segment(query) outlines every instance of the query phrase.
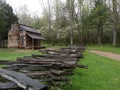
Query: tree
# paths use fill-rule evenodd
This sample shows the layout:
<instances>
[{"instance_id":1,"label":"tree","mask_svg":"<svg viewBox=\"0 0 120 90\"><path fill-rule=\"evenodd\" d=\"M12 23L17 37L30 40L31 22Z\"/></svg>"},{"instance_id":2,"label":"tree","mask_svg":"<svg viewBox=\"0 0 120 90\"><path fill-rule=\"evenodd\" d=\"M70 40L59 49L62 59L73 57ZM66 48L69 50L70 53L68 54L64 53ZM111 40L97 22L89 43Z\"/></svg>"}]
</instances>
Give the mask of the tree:
<instances>
[{"instance_id":1,"label":"tree","mask_svg":"<svg viewBox=\"0 0 120 90\"><path fill-rule=\"evenodd\" d=\"M17 17L13 12L13 10L11 6L8 5L10 4L8 4L3 0L1 1L0 2L0 39L2 39L6 38L9 30L10 30L11 24L17 21L18 20Z\"/></svg>"},{"instance_id":2,"label":"tree","mask_svg":"<svg viewBox=\"0 0 120 90\"><path fill-rule=\"evenodd\" d=\"M85 44L84 40L85 42L85 37L84 33L89 31L87 30L88 28L88 23L89 25L88 20L89 18L88 17L90 12L89 7L90 9L89 4L88 2L90 1L80 0L76 1L78 2L78 13L75 15L77 16L76 21L78 27L77 27L79 34L80 45L81 44ZM85 2L85 3L84 4L84 2ZM88 36L87 35L87 37L88 37Z\"/></svg>"},{"instance_id":3,"label":"tree","mask_svg":"<svg viewBox=\"0 0 120 90\"><path fill-rule=\"evenodd\" d=\"M118 11L117 6L117 0L112 0L113 8L113 23L114 27L113 32L113 46L116 46L117 44L117 38L118 26L119 26L118 21L118 14L117 9Z\"/></svg>"},{"instance_id":4,"label":"tree","mask_svg":"<svg viewBox=\"0 0 120 90\"><path fill-rule=\"evenodd\" d=\"M55 16L56 18L55 23L55 27L57 34L56 32L57 36L56 34L56 39L60 40L59 39L59 31L61 22L60 24L61 11L61 7L60 4L61 4L60 0L56 0L55 3Z\"/></svg>"},{"instance_id":5,"label":"tree","mask_svg":"<svg viewBox=\"0 0 120 90\"><path fill-rule=\"evenodd\" d=\"M32 25L34 27L38 29L40 29L41 33L46 37L48 43L63 43L65 42L67 44L76 44L99 43L97 44L111 43L113 42L114 47L116 42L117 43L120 42L119 37L120 37L119 33L120 34L119 28L120 28L118 24L120 23L119 18L120 20L120 8L119 10L120 5L120 1L118 0L50 0L46 0L46 2L43 0L38 0L42 2L43 3L39 5L43 7L43 15L40 17L36 17L37 15L35 17L31 17L31 16L26 8L21 9L21 10L18 12L23 11L23 15L21 17L23 18L20 18L21 22L24 22L24 24ZM3 22L2 20L1 18L1 22ZM53 2L53 1L54 1L54 5ZM54 13L53 11L54 9ZM113 39L112 37L113 35Z\"/></svg>"},{"instance_id":6,"label":"tree","mask_svg":"<svg viewBox=\"0 0 120 90\"><path fill-rule=\"evenodd\" d=\"M52 19L51 12L52 14L51 9L51 7L50 0L47 0L48 8L48 19L49 23L48 21L49 27L49 28L50 33L52 29L51 28L51 17Z\"/></svg>"},{"instance_id":7,"label":"tree","mask_svg":"<svg viewBox=\"0 0 120 90\"><path fill-rule=\"evenodd\" d=\"M33 20L29 11L26 5L22 5L24 6L20 6L18 9L17 11L16 9L16 13L19 19L18 22L22 24L24 24L30 26L32 25Z\"/></svg>"},{"instance_id":8,"label":"tree","mask_svg":"<svg viewBox=\"0 0 120 90\"><path fill-rule=\"evenodd\" d=\"M73 35L73 31L75 28L75 5L74 7L75 0L67 0L67 5L69 17L69 21L70 31L70 44L72 45L74 43L73 40L74 36Z\"/></svg>"},{"instance_id":9,"label":"tree","mask_svg":"<svg viewBox=\"0 0 120 90\"><path fill-rule=\"evenodd\" d=\"M90 21L92 28L96 28L97 30L97 38L98 44L102 45L100 44L102 44L103 32L103 26L106 22L108 18L109 15L108 14L109 9L108 8L106 5L107 4L104 4L102 0L95 0L95 5L91 12L90 19Z\"/></svg>"},{"instance_id":10,"label":"tree","mask_svg":"<svg viewBox=\"0 0 120 90\"><path fill-rule=\"evenodd\" d=\"M62 39L64 37L63 34L64 31L67 26L68 28L68 21L66 17L66 13L67 15L66 10L66 4L62 2L60 1L62 0L56 0L55 3L55 10L54 8L55 12L55 18L54 27L56 34L55 32L56 36L55 39L56 37L56 44L58 42L59 44L59 41L63 41L63 40L59 40ZM65 34L64 33L64 35L65 35ZM64 41L65 42L65 39Z\"/></svg>"}]
</instances>

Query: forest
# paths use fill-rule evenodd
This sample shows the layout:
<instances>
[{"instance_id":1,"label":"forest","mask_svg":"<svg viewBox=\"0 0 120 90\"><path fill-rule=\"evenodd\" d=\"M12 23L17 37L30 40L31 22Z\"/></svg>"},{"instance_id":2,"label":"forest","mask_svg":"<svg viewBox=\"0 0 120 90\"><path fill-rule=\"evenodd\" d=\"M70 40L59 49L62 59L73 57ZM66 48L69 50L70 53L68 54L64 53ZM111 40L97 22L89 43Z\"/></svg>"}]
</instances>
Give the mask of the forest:
<instances>
[{"instance_id":1,"label":"forest","mask_svg":"<svg viewBox=\"0 0 120 90\"><path fill-rule=\"evenodd\" d=\"M29 11L25 5L20 7L18 12L17 10L15 15L13 12L13 10L11 6L4 1L6 0L1 0L0 3L0 18L1 16L0 20L0 38L6 38L7 36L7 32L8 32L10 28L10 24L18 20L19 23L25 24L33 27L39 30L46 39L47 44L48 43L55 44L67 44L65 45L72 44L79 44L83 45L92 44L100 44L98 45L106 44L110 44L114 46L120 46L120 30L119 32L120 26L120 1L118 0L46 0L46 3L44 0L40 0L40 6L44 7L43 8L43 11L41 16L40 16L36 13L35 13L31 15Z\"/></svg>"}]
</instances>

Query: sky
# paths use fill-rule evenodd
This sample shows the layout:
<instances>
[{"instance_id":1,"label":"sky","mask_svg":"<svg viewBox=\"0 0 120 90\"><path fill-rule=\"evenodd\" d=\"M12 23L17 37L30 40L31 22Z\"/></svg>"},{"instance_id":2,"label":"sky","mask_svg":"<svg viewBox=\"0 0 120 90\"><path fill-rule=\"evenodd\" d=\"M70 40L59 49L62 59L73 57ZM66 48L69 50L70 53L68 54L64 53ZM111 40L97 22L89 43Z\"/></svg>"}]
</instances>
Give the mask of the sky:
<instances>
[{"instance_id":1,"label":"sky","mask_svg":"<svg viewBox=\"0 0 120 90\"><path fill-rule=\"evenodd\" d=\"M41 16L43 8L42 1L42 0L7 0L6 1L9 5L10 3L10 7L11 5L14 11L15 14L17 10L18 13L19 8L25 5L26 5L27 8L30 12L30 14L38 14L36 15ZM45 3L46 1L47 0L43 0Z\"/></svg>"}]
</instances>

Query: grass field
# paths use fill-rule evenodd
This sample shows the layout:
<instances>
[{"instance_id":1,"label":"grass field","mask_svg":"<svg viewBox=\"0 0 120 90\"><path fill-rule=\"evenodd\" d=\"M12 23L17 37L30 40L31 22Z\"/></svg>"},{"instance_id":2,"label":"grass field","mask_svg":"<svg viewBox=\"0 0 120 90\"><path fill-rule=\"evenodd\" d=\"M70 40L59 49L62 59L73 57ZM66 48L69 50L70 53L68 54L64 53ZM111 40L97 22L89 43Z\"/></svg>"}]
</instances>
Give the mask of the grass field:
<instances>
[{"instance_id":1,"label":"grass field","mask_svg":"<svg viewBox=\"0 0 120 90\"><path fill-rule=\"evenodd\" d=\"M63 90L120 90L120 62L110 59L94 54L90 53L86 51L85 53L84 51L84 57L80 62L81 64L89 66L88 67L88 69L75 69L75 75L68 77L72 80L71 81L72 84L65 87ZM28 51L11 50L10 50L0 50L0 60L15 60L16 58L17 57L28 56L32 54L39 54L39 52L37 51L28 50ZM90 49L94 49L108 51L118 53L120 53L120 52L119 48L114 48L110 46L103 46L102 49L98 46L91 46L87 48ZM57 46L58 49L61 46Z\"/></svg>"},{"instance_id":2,"label":"grass field","mask_svg":"<svg viewBox=\"0 0 120 90\"><path fill-rule=\"evenodd\" d=\"M84 59L79 63L81 63L88 66L88 69L86 70L80 69L76 69L75 71L75 75L70 77L72 81L72 86L68 86L63 90L120 90L120 62L118 61L114 61L114 60L99 56L95 54L90 54L92 53L85 52L84 55Z\"/></svg>"},{"instance_id":3,"label":"grass field","mask_svg":"<svg viewBox=\"0 0 120 90\"><path fill-rule=\"evenodd\" d=\"M16 60L17 57L28 56L30 56L32 54L39 54L41 53L37 51L39 50L19 50L15 49L13 50L1 49L0 52L0 60Z\"/></svg>"}]
</instances>

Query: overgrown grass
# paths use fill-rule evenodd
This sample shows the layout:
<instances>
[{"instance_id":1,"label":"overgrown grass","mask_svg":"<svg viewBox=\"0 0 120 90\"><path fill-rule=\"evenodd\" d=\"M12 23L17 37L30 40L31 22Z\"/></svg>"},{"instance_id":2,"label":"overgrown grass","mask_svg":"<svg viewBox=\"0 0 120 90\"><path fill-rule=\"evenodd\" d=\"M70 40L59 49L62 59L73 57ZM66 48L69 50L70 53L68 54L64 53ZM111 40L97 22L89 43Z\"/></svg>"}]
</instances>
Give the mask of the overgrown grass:
<instances>
[{"instance_id":1,"label":"overgrown grass","mask_svg":"<svg viewBox=\"0 0 120 90\"><path fill-rule=\"evenodd\" d=\"M84 53L84 59L79 63L81 63L88 66L88 69L87 70L81 69L76 69L75 71L75 75L70 77L72 82L72 86L69 86L69 85L63 90L120 90L120 62L118 61L114 61L114 60L99 56L99 55L94 54L87 52Z\"/></svg>"},{"instance_id":2,"label":"overgrown grass","mask_svg":"<svg viewBox=\"0 0 120 90\"><path fill-rule=\"evenodd\" d=\"M110 52L116 53L120 54L120 47L114 47L110 45L105 45L101 46L97 45L90 45L86 48L89 50L98 50Z\"/></svg>"}]
</instances>

